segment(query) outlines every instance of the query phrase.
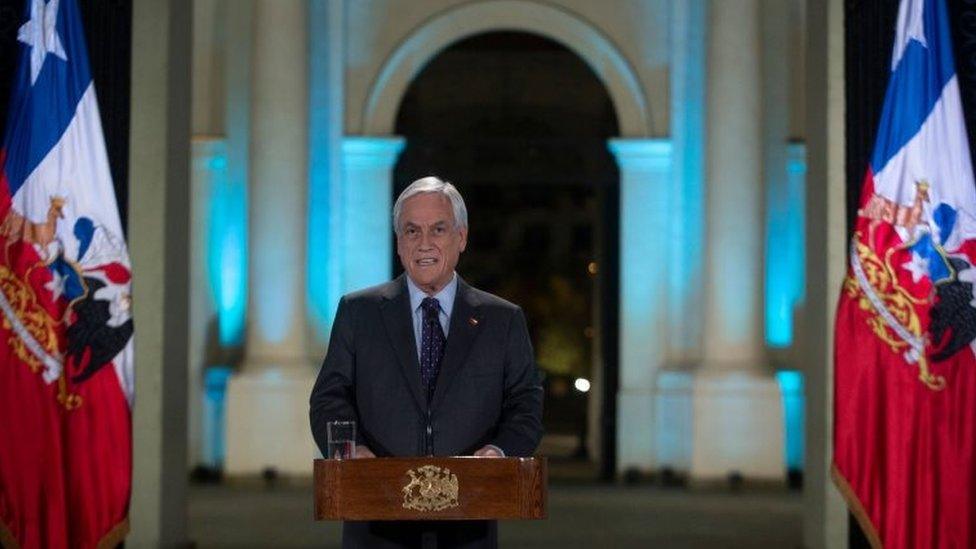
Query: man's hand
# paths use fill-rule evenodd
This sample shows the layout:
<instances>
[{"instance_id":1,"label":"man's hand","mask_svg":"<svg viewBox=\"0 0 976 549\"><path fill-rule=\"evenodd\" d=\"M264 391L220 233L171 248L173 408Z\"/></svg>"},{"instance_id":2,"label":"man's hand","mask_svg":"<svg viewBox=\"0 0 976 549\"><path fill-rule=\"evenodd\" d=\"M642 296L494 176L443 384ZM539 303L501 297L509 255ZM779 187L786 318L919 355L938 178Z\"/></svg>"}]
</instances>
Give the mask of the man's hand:
<instances>
[{"instance_id":1,"label":"man's hand","mask_svg":"<svg viewBox=\"0 0 976 549\"><path fill-rule=\"evenodd\" d=\"M367 458L376 458L375 454L365 445L356 445L354 459Z\"/></svg>"},{"instance_id":2,"label":"man's hand","mask_svg":"<svg viewBox=\"0 0 976 549\"><path fill-rule=\"evenodd\" d=\"M499 458L505 457L495 446L490 445L486 445L481 448L474 453L474 457Z\"/></svg>"}]
</instances>

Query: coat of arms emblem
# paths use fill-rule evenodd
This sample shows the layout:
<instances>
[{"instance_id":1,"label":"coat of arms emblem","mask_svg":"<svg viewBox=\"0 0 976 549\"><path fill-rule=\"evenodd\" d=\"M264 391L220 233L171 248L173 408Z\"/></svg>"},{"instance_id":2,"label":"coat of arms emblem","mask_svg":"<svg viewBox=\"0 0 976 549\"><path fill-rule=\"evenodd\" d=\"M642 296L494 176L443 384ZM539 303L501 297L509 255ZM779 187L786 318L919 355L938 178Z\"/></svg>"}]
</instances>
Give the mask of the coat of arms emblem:
<instances>
[{"instance_id":1,"label":"coat of arms emblem","mask_svg":"<svg viewBox=\"0 0 976 549\"><path fill-rule=\"evenodd\" d=\"M402 489L403 495L403 508L426 512L440 511L458 506L459 485L457 476L451 473L449 469L431 465L428 465L406 471L409 479Z\"/></svg>"}]
</instances>

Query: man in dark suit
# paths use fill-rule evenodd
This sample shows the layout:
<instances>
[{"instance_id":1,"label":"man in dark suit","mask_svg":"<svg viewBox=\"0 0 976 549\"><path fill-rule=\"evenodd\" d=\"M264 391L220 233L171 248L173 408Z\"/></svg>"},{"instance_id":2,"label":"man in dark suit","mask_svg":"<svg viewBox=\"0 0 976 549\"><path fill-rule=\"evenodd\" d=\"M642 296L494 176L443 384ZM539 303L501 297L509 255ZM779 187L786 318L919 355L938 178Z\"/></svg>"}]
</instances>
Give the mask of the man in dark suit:
<instances>
[{"instance_id":1,"label":"man in dark suit","mask_svg":"<svg viewBox=\"0 0 976 549\"><path fill-rule=\"evenodd\" d=\"M522 309L502 299L467 285L455 272L460 253L466 248L468 230L465 203L455 187L432 176L412 182L396 201L394 215L397 251L406 273L387 283L344 296L339 303L327 353L310 399L310 415L313 434L321 450L327 449L327 422L347 419L357 422L356 457L473 455L482 457L531 456L541 439L542 390ZM343 547L387 548L423 547L454 548L497 547L497 528L493 521L456 522L346 522L343 529Z\"/></svg>"}]
</instances>

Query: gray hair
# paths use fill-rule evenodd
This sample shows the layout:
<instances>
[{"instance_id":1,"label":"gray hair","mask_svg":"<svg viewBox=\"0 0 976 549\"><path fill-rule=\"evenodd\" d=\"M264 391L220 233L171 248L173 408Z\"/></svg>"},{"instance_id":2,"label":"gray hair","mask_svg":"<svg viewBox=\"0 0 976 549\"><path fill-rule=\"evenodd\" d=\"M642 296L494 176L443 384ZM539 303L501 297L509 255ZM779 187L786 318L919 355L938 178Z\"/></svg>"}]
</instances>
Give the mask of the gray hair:
<instances>
[{"instance_id":1,"label":"gray hair","mask_svg":"<svg viewBox=\"0 0 976 549\"><path fill-rule=\"evenodd\" d=\"M468 219L466 207L463 198L455 186L434 176L428 176L414 181L398 196L393 208L393 221L395 234L399 235L401 230L400 220L403 204L410 198L421 193L438 193L448 198L451 204L454 220L454 228L459 229L468 229Z\"/></svg>"}]
</instances>

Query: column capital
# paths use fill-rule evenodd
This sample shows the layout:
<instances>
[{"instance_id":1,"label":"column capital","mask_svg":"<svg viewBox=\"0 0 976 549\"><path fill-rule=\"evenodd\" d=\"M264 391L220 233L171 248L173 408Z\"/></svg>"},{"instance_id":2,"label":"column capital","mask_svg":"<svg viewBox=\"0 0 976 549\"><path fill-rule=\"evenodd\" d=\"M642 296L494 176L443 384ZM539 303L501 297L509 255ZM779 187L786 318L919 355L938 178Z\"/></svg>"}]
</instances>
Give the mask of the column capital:
<instances>
[{"instance_id":1,"label":"column capital","mask_svg":"<svg viewBox=\"0 0 976 549\"><path fill-rule=\"evenodd\" d=\"M643 168L648 169L658 169L663 170L670 169L672 162L672 143L670 139L664 138L612 138L607 141L608 148L615 157L619 166L623 169Z\"/></svg>"},{"instance_id":2,"label":"column capital","mask_svg":"<svg viewBox=\"0 0 976 549\"><path fill-rule=\"evenodd\" d=\"M405 137L397 136L344 136L342 142L342 153L345 164L355 163L357 167L392 168L404 147L406 143Z\"/></svg>"}]
</instances>

